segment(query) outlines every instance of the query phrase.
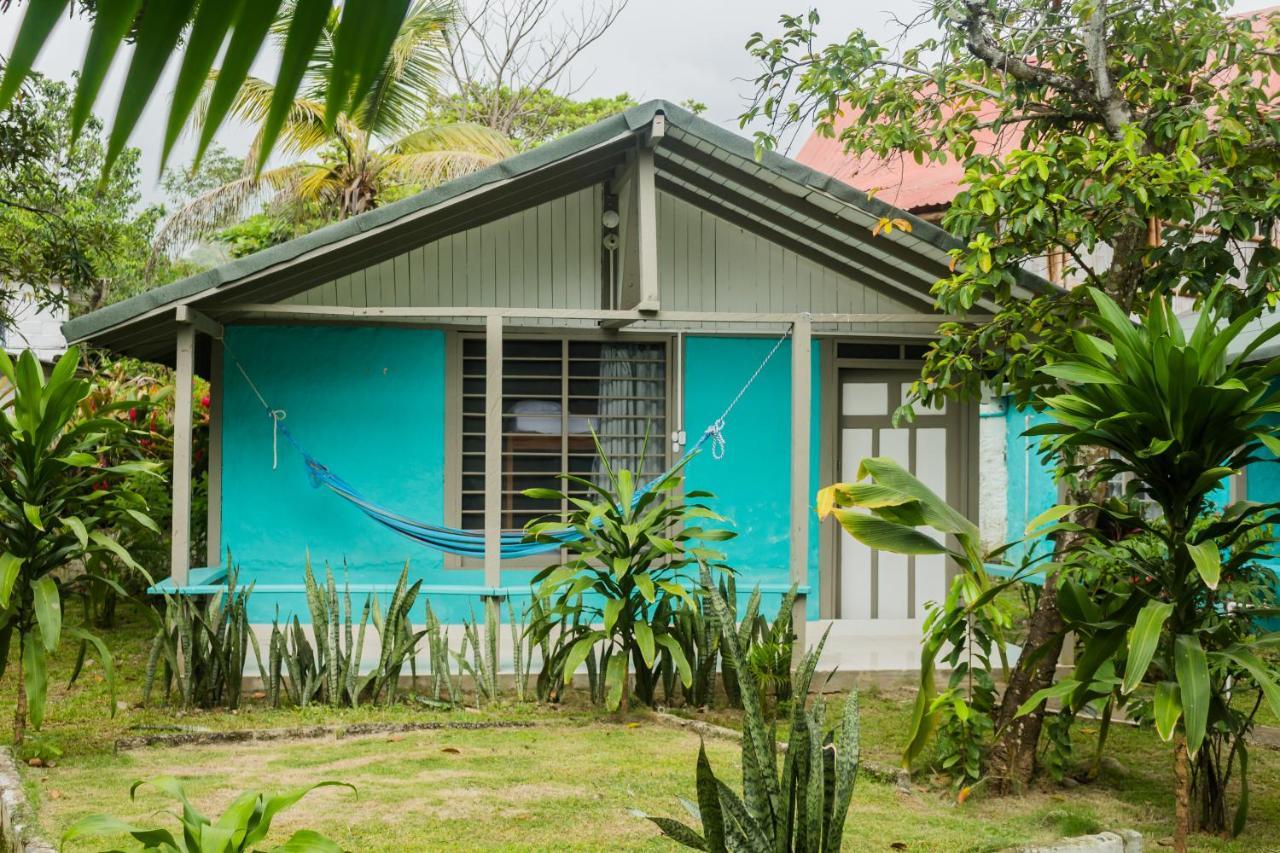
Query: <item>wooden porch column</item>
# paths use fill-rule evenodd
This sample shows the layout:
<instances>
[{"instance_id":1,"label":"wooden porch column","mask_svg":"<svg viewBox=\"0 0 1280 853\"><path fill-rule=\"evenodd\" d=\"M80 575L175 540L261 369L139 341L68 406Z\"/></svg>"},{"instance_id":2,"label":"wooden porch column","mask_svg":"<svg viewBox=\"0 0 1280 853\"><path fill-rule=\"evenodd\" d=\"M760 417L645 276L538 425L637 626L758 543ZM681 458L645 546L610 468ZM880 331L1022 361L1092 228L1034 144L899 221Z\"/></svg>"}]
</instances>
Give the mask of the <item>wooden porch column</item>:
<instances>
[{"instance_id":1,"label":"wooden porch column","mask_svg":"<svg viewBox=\"0 0 1280 853\"><path fill-rule=\"evenodd\" d=\"M189 323L179 323L176 339L173 451L173 462L171 476L172 490L171 549L171 576L174 584L180 588L187 585L190 565L190 538L192 435L192 418L191 401L193 390L195 343L195 326Z\"/></svg>"},{"instance_id":2,"label":"wooden porch column","mask_svg":"<svg viewBox=\"0 0 1280 853\"><path fill-rule=\"evenodd\" d=\"M811 361L811 320L807 314L794 320L792 339L790 519L790 575L792 583L804 587L808 582L809 543L810 483ZM793 662L806 652L806 625L807 593L797 594L792 614L793 628L796 638L793 649Z\"/></svg>"},{"instance_id":3,"label":"wooden porch column","mask_svg":"<svg viewBox=\"0 0 1280 853\"><path fill-rule=\"evenodd\" d=\"M636 194L638 269L639 286L638 301L633 307L641 311L657 311L660 306L658 275L657 225L656 218L656 167L654 151L649 146L639 149L636 161L636 180L634 189Z\"/></svg>"},{"instance_id":4,"label":"wooden porch column","mask_svg":"<svg viewBox=\"0 0 1280 853\"><path fill-rule=\"evenodd\" d=\"M206 544L206 565L213 567L219 566L224 558L221 548L222 435L223 390L223 348L221 339L214 338L210 339L209 406L208 413L209 421L207 459L208 473Z\"/></svg>"},{"instance_id":5,"label":"wooden porch column","mask_svg":"<svg viewBox=\"0 0 1280 853\"><path fill-rule=\"evenodd\" d=\"M485 452L484 481L485 485L484 520L484 582L487 587L499 587L501 582L502 476L502 453L503 447L502 428L503 368L503 318L500 314L486 317Z\"/></svg>"}]
</instances>

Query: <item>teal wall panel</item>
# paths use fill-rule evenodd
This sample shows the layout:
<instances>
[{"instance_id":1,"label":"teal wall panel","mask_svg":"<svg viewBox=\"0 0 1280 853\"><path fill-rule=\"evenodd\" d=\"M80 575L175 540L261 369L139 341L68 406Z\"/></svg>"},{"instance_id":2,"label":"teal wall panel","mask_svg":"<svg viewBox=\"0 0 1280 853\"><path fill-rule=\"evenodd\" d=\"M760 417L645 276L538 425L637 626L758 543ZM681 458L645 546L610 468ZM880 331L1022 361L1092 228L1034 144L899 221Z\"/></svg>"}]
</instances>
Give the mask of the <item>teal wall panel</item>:
<instances>
[{"instance_id":1,"label":"teal wall panel","mask_svg":"<svg viewBox=\"0 0 1280 853\"><path fill-rule=\"evenodd\" d=\"M271 405L287 412L286 425L305 449L374 500L415 519L444 520L444 335L441 331L371 327L235 326L227 328L227 351L236 355ZM229 354L224 365L222 546L241 568L242 581L263 584L301 584L307 551L319 575L326 563L332 565L339 583L394 583L407 559L413 576L437 583L480 583L480 579L454 572L444 578L442 556L378 526L351 505L326 490L312 488L300 455L281 437L278 443L279 465L272 470L272 424ZM269 622L278 602L286 618L290 610L306 611L301 595L254 593L253 621Z\"/></svg>"},{"instance_id":2,"label":"teal wall panel","mask_svg":"<svg viewBox=\"0 0 1280 853\"><path fill-rule=\"evenodd\" d=\"M1024 432L1031 427L1052 420L1049 416L1029 409L1019 410L1010 401L1006 413L1007 517L1006 536L1011 540L1021 537L1029 521L1058 503L1058 487L1053 466L1041 460L1039 451L1040 437L1024 437ZM1010 551L1009 562L1016 564L1024 552L1021 547Z\"/></svg>"},{"instance_id":3,"label":"teal wall panel","mask_svg":"<svg viewBox=\"0 0 1280 853\"><path fill-rule=\"evenodd\" d=\"M723 544L729 563L739 572L738 589L745 595L756 584L789 584L791 425L791 348L788 340L730 414L724 432L727 448L724 459L714 460L708 448L690 463L687 479L689 488L715 492L712 507L731 521L739 536ZM690 336L685 340L684 421L691 442L715 421L776 342L768 338ZM813 347L810 496L819 488L821 389L818 347ZM809 513L809 577L808 618L819 618L819 527L815 514ZM764 607L771 616L778 596L770 596Z\"/></svg>"}]
</instances>

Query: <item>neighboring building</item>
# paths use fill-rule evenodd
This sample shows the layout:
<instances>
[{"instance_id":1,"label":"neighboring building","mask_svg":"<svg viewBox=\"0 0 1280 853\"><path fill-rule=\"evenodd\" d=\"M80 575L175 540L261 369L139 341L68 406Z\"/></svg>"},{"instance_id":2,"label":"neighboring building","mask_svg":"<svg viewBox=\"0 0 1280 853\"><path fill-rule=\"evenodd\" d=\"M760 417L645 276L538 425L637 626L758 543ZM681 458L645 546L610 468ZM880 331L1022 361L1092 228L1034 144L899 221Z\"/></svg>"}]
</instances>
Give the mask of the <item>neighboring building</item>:
<instances>
[{"instance_id":1,"label":"neighboring building","mask_svg":"<svg viewBox=\"0 0 1280 853\"><path fill-rule=\"evenodd\" d=\"M6 288L0 294L15 321L8 327L0 326L0 345L6 352L15 355L26 349L32 349L41 361L49 362L54 361L65 352L67 345L60 326L67 320L66 306L38 307L30 289L23 287L11 292Z\"/></svg>"},{"instance_id":2,"label":"neighboring building","mask_svg":"<svg viewBox=\"0 0 1280 853\"><path fill-rule=\"evenodd\" d=\"M893 660L874 644L849 644L880 668L914 667L925 603L943 598L953 569L938 558L873 554L811 511L815 488L852 473L866 454L894 455L957 506L972 513L977 500L978 410L961 404L898 426L890 418L938 321L928 289L946 271L952 238L930 224L777 154L756 161L751 142L665 102L656 100L449 184L69 322L68 339L178 366L180 382L193 368L212 382L208 563L230 548L244 581L255 581L254 621L306 611L300 589L304 558L333 565L356 593L385 590L406 560L442 618L456 622L485 594L527 595L529 577L549 560L499 562L495 535L484 559L466 559L424 548L377 524L326 489L314 489L290 437L380 505L414 519L475 531L516 530L546 506L519 494L527 486L552 485L558 471L594 475L588 427L607 435L617 457L636 464L646 423L655 436L645 470L655 473L676 460L721 414L786 331L793 330L726 419L724 459L703 452L689 465L689 483L710 490L741 535L727 546L743 592L758 583L773 601L796 581L807 620L835 620L838 635L910 637ZM219 572L185 567L187 521L176 513L174 582L191 590L219 588ZM907 217L914 229L874 238L871 229L881 216ZM488 413L490 381L500 380L501 406ZM181 473L187 428L178 423L175 438ZM178 473L176 507L188 488ZM1027 275L1025 287L1047 286Z\"/></svg>"}]
</instances>

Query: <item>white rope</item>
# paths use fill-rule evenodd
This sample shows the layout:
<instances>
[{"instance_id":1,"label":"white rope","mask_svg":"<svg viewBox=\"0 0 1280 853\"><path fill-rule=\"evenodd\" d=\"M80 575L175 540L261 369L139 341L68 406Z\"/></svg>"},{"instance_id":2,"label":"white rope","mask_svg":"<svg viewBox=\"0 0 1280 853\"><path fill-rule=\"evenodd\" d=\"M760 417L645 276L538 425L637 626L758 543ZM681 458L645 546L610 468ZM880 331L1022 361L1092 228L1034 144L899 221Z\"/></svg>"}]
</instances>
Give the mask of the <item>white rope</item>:
<instances>
[{"instance_id":1,"label":"white rope","mask_svg":"<svg viewBox=\"0 0 1280 853\"><path fill-rule=\"evenodd\" d=\"M755 382L786 340L791 337L795 326L791 325L777 341L749 378L719 417L706 430L705 435L711 442L711 451L713 459L720 460L724 458L727 447L723 432L728 417L734 408ZM807 313L800 315L808 319L812 316Z\"/></svg>"},{"instance_id":2,"label":"white rope","mask_svg":"<svg viewBox=\"0 0 1280 853\"><path fill-rule=\"evenodd\" d=\"M251 378L235 354L224 344L224 349L231 358L248 385L262 405L268 416L272 421L272 445L273 459L272 470L278 470L278 435L280 422L287 418L287 411L283 409L276 409L272 408Z\"/></svg>"}]
</instances>

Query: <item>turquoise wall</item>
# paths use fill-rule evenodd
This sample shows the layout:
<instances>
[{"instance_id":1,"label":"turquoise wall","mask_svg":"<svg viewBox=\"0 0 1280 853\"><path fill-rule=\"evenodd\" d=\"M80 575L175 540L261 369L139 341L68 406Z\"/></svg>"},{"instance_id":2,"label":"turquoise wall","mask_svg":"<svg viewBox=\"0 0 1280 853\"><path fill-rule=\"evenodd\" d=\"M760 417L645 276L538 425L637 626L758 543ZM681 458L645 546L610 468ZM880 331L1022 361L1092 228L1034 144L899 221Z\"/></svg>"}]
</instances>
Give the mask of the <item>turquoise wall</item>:
<instances>
[{"instance_id":1,"label":"turquoise wall","mask_svg":"<svg viewBox=\"0 0 1280 853\"><path fill-rule=\"evenodd\" d=\"M713 459L708 448L689 463L687 487L715 492L712 507L731 521L739 536L723 544L729 563L739 572L738 589L745 595L756 583L789 586L791 425L791 348L788 340L731 413L724 432L728 450L722 460ZM773 347L775 339L692 336L685 339L684 423L691 443L715 420ZM810 495L819 488L821 387L818 348L814 346L812 365L813 416L810 427ZM809 577L808 618L817 619L819 611L819 528L815 514L809 513ZM765 609L772 615L778 595L766 596Z\"/></svg>"},{"instance_id":2,"label":"turquoise wall","mask_svg":"<svg viewBox=\"0 0 1280 853\"><path fill-rule=\"evenodd\" d=\"M1052 420L1049 416L1029 409L1019 410L1010 402L1006 409L1007 518L1006 535L1010 541L1022 537L1028 522L1058 503L1058 488L1053 465L1041 461L1039 451L1040 438L1022 435L1028 428ZM1009 553L1007 560L1015 566L1026 550L1019 546Z\"/></svg>"},{"instance_id":3,"label":"turquoise wall","mask_svg":"<svg viewBox=\"0 0 1280 853\"><path fill-rule=\"evenodd\" d=\"M286 424L304 448L367 495L394 510L419 519L443 519L445 337L439 330L295 326L228 326L227 351L234 352L270 404L287 412ZM222 550L230 549L243 581L262 585L300 583L308 550L318 575L326 562L333 566L339 583L394 583L407 559L413 575L435 583L480 583L468 573L443 572L442 556L374 524L351 505L326 490L312 488L299 454L281 437L278 468L272 469L272 423L229 355L224 360ZM253 595L253 621L269 622L278 603L284 616L295 610L307 613L302 596L264 592Z\"/></svg>"}]
</instances>

